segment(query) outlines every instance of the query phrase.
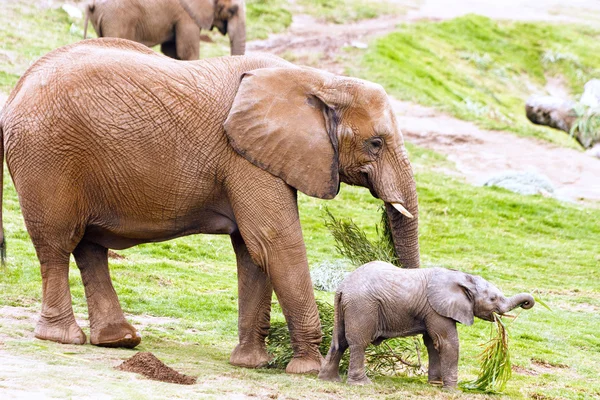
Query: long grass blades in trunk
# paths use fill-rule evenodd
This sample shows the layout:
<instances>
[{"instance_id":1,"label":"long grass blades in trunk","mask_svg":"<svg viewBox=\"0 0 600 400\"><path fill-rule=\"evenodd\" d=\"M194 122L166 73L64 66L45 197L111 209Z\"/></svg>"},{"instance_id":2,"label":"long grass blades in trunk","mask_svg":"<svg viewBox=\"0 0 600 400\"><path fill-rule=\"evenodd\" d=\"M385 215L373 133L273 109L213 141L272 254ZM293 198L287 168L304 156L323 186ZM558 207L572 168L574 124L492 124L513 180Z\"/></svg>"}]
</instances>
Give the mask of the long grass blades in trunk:
<instances>
[{"instance_id":1,"label":"long grass blades in trunk","mask_svg":"<svg viewBox=\"0 0 600 400\"><path fill-rule=\"evenodd\" d=\"M497 393L503 391L507 382L510 378L512 373L509 349L508 344L508 332L505 325L497 314L494 314L495 321L492 325L490 336L492 338L484 345L485 347L480 356L481 364L479 374L476 380L468 382L461 383L460 387L465 390L492 393Z\"/></svg>"}]
</instances>

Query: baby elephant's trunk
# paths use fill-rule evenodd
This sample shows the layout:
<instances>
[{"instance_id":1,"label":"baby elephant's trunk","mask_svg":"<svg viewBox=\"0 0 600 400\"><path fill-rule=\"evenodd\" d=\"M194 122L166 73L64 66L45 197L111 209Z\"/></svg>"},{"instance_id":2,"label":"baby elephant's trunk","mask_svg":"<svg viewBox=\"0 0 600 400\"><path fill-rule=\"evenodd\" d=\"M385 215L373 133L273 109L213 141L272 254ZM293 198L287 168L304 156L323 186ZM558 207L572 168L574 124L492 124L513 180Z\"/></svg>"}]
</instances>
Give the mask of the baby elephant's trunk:
<instances>
[{"instance_id":1,"label":"baby elephant's trunk","mask_svg":"<svg viewBox=\"0 0 600 400\"><path fill-rule=\"evenodd\" d=\"M520 306L524 309L530 309L535 305L535 301L533 297L529 294L525 293L521 293L511 297L507 299L506 309L500 310L502 314L512 310Z\"/></svg>"}]
</instances>

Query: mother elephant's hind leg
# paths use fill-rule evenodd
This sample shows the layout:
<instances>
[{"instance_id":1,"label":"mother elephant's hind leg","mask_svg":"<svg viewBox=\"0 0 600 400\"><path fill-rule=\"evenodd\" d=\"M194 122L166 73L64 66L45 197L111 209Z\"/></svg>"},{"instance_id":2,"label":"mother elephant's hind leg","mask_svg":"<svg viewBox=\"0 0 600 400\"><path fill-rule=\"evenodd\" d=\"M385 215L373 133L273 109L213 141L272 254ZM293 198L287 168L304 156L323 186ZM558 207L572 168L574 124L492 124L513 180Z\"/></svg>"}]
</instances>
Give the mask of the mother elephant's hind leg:
<instances>
[{"instance_id":1,"label":"mother elephant's hind leg","mask_svg":"<svg viewBox=\"0 0 600 400\"><path fill-rule=\"evenodd\" d=\"M73 252L76 262L80 270L87 300L90 324L90 342L94 345L109 347L120 347L133 348L141 342L141 335L126 321L116 293L113 287L108 268L108 250L101 246L84 240L80 242Z\"/></svg>"},{"instance_id":2,"label":"mother elephant's hind leg","mask_svg":"<svg viewBox=\"0 0 600 400\"><path fill-rule=\"evenodd\" d=\"M68 278L69 268L69 252L58 250L46 244L37 243L35 247L40 261L43 287L42 312L35 329L35 338L69 344L85 344L86 336L76 322L73 312Z\"/></svg>"},{"instance_id":3,"label":"mother elephant's hind leg","mask_svg":"<svg viewBox=\"0 0 600 400\"><path fill-rule=\"evenodd\" d=\"M262 269L255 264L251 258L247 248L239 232L231 234L231 239L237 259L239 306L238 328L239 332L239 343L231 354L230 363L234 365L251 368L258 368L266 366L270 358L266 350L265 339L268 334L270 326L270 317L272 294L272 286L267 276Z\"/></svg>"}]
</instances>

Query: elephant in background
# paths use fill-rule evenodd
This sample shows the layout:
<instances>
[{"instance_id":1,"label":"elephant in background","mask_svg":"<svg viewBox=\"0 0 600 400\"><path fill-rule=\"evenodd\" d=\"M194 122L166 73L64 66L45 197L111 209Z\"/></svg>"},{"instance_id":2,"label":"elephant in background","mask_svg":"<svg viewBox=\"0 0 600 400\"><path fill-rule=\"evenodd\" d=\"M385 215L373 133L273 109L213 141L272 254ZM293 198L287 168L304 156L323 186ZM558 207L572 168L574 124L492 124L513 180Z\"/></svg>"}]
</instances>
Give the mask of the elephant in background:
<instances>
[{"instance_id":1,"label":"elephant in background","mask_svg":"<svg viewBox=\"0 0 600 400\"><path fill-rule=\"evenodd\" d=\"M86 39L88 22L91 21L98 37L113 37L132 40L150 47L160 44L162 53L172 58L183 60L197 60L199 57L200 29L211 30L216 27L223 35L229 34L232 55L243 55L245 51L246 33L244 0L92 0L86 9L84 35Z\"/></svg>"},{"instance_id":2,"label":"elephant in background","mask_svg":"<svg viewBox=\"0 0 600 400\"><path fill-rule=\"evenodd\" d=\"M272 55L225 57L186 62L169 59L133 41L106 38L82 41L58 49L41 58L24 73L0 114L0 127L7 164L18 194L24 220L40 261L43 285L42 312L34 333L37 338L64 343L84 344L87 338L74 319L68 280L70 254L74 255L82 277L89 312L91 344L103 346L134 347L142 340L135 328L126 321L108 272L107 249L124 249L141 243L162 241L195 233L229 234L237 259L239 302L239 343L230 357L231 364L248 367L264 366L269 359L264 342L269 330L271 298L274 289L290 329L294 357L285 370L291 373L318 372L323 360L318 348L322 335L298 213L297 191L326 200L336 196L341 182L368 187L373 195L385 202L398 258L405 267L419 268L418 213L416 187L406 149L387 95L380 85L295 65Z\"/></svg>"},{"instance_id":3,"label":"elephant in background","mask_svg":"<svg viewBox=\"0 0 600 400\"><path fill-rule=\"evenodd\" d=\"M458 271L441 268L430 268L413 270L401 269L391 264L379 261L366 264L352 273L340 284L335 296L334 330L331 346L319 376L323 380L340 381L339 364L345 350L350 348L350 362L348 376L348 384L370 384L364 368L365 349L370 343L378 344L389 338L410 336L422 334L429 356L428 381L432 384L442 384L444 388L456 388L459 354L459 344L456 322L472 326L475 317L489 321L494 321L494 312L501 315L519 306L526 309L533 307L535 302L531 295L524 293L507 298L493 285L482 278Z\"/></svg>"}]
</instances>

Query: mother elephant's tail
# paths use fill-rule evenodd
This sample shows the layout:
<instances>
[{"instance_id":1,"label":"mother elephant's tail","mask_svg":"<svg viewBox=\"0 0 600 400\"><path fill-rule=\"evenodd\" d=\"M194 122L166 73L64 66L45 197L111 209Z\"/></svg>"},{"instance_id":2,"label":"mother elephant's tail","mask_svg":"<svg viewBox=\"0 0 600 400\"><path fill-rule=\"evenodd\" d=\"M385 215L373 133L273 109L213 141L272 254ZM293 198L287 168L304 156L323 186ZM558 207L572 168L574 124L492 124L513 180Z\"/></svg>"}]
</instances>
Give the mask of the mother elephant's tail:
<instances>
[{"instance_id":1,"label":"mother elephant's tail","mask_svg":"<svg viewBox=\"0 0 600 400\"><path fill-rule=\"evenodd\" d=\"M6 243L4 235L3 224L2 210L3 190L4 154L4 141L2 124L1 113L0 116L0 254L1 264L3 268L5 266L6 252Z\"/></svg>"}]
</instances>

